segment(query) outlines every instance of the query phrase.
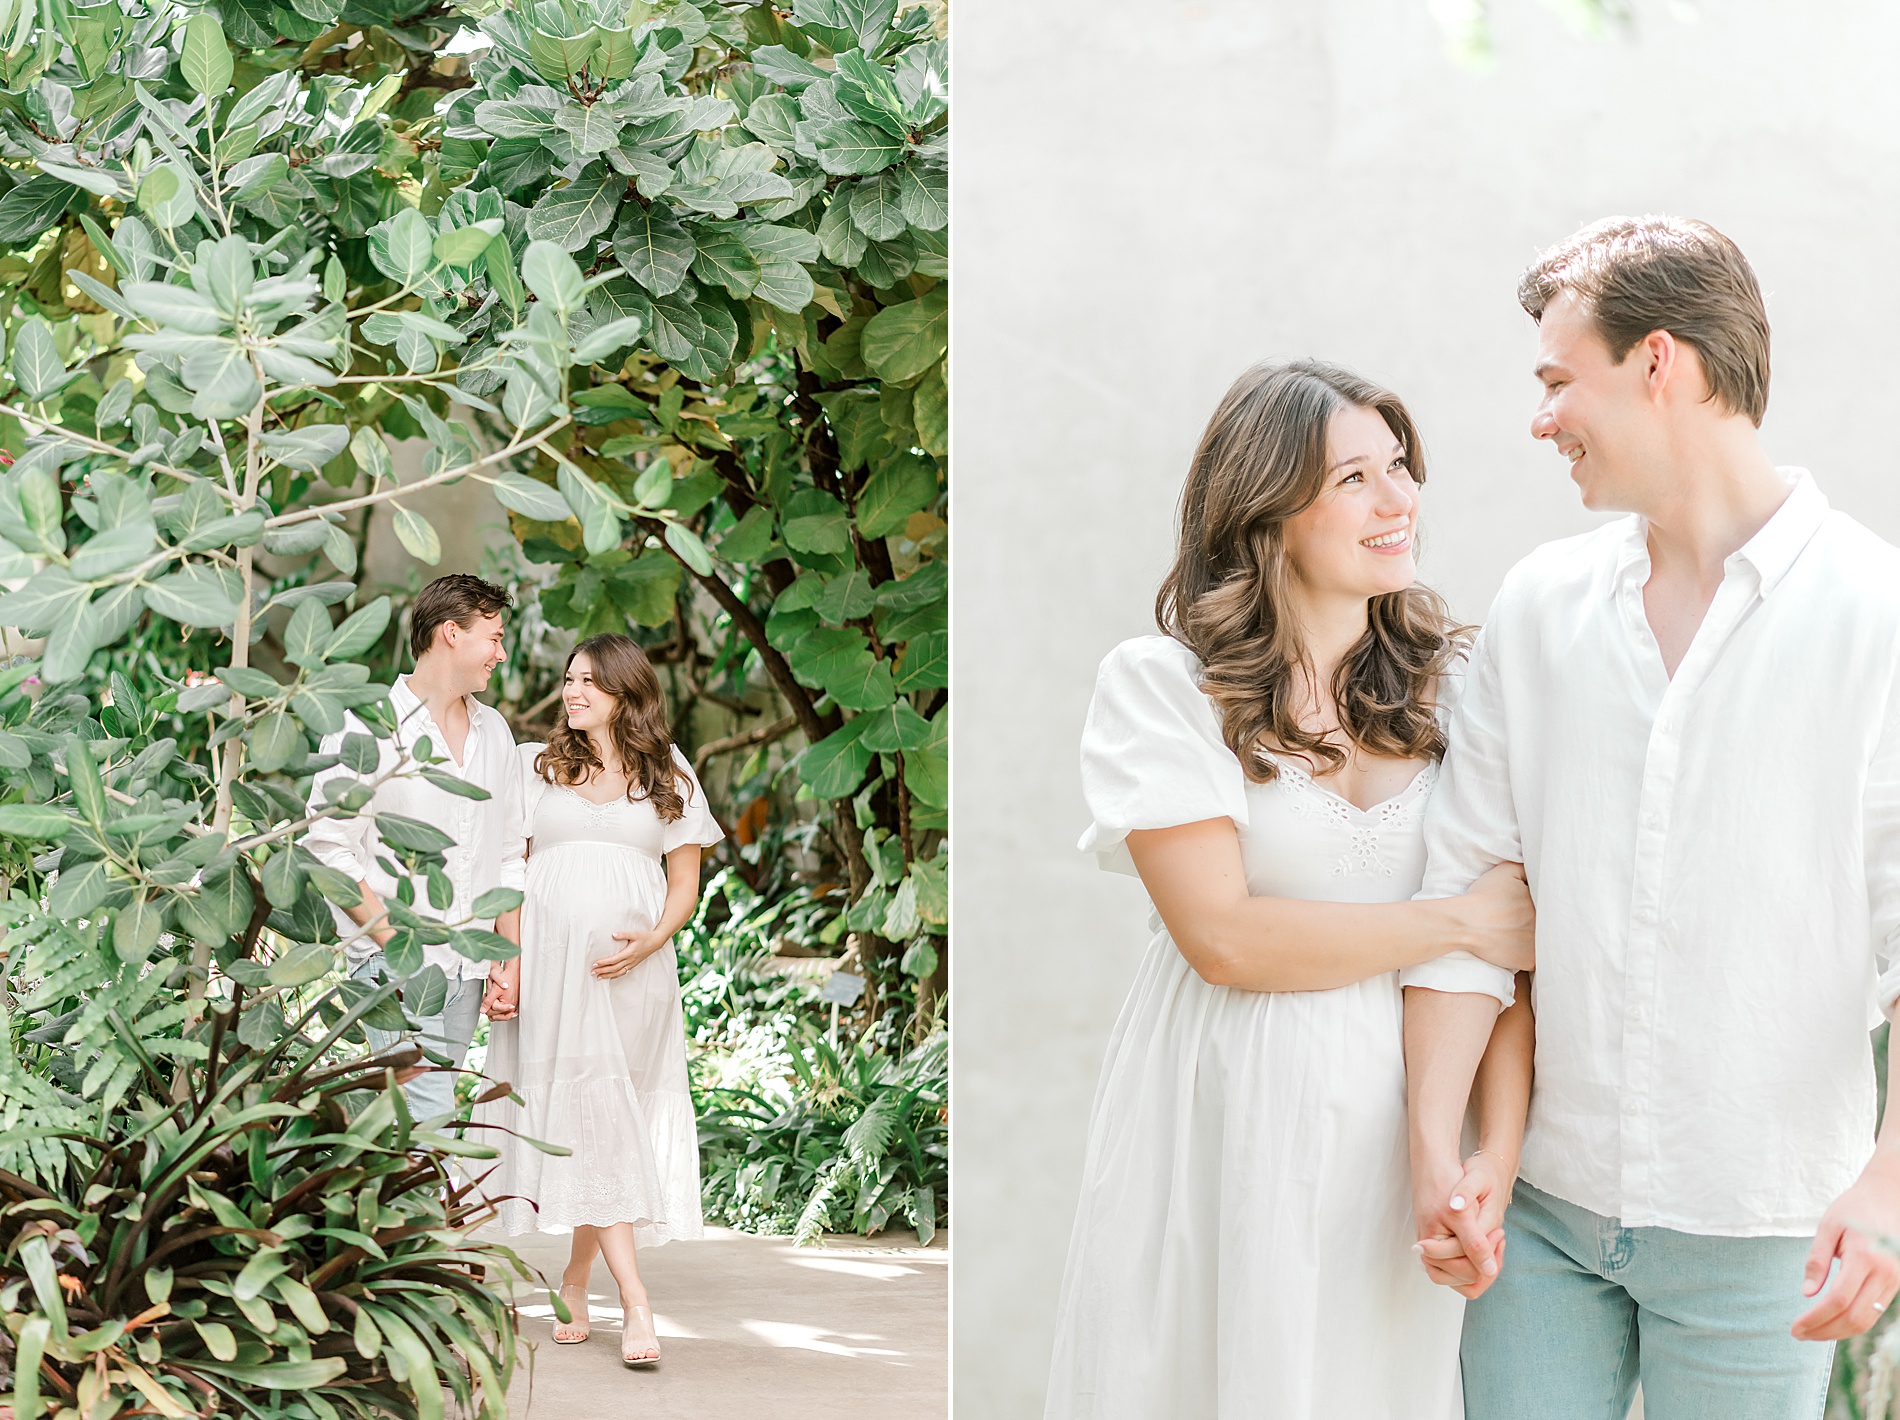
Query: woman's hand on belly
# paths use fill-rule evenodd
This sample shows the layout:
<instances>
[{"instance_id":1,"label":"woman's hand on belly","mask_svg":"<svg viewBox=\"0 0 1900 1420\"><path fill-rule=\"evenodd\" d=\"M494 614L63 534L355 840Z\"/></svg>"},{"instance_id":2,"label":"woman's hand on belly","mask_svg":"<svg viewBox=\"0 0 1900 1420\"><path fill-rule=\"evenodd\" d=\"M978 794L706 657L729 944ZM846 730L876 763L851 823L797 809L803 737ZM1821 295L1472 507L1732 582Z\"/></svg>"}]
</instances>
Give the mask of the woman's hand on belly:
<instances>
[{"instance_id":1,"label":"woman's hand on belly","mask_svg":"<svg viewBox=\"0 0 1900 1420\"><path fill-rule=\"evenodd\" d=\"M621 945L620 949L595 961L590 969L594 977L605 980L615 979L631 971L647 958L665 947L670 940L670 933L647 931L643 932L621 932L612 934L613 940Z\"/></svg>"}]
</instances>

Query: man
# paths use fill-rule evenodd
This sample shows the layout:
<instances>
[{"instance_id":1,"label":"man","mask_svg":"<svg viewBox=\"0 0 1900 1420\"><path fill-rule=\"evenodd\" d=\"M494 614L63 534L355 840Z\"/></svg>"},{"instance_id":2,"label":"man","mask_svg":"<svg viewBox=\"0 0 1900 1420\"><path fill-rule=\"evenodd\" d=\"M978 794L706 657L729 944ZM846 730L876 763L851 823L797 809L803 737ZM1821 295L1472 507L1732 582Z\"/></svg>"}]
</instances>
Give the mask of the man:
<instances>
[{"instance_id":1,"label":"man","mask_svg":"<svg viewBox=\"0 0 1900 1420\"><path fill-rule=\"evenodd\" d=\"M1540 549L1510 572L1475 647L1427 831L1426 896L1456 894L1496 861L1523 862L1538 907L1535 1081L1502 1272L1487 1240L1503 1202L1460 1186L1459 1127L1475 1067L1512 980L1476 959L1449 959L1403 972L1420 1239L1461 1238L1464 1254L1438 1271L1470 1294L1462 1359L1469 1420L1621 1416L1639 1381L1652 1419L1792 1420L1821 1413L1834 1340L1866 1330L1900 1287L1900 1265L1872 1239L1900 1233L1900 1128L1874 1143L1875 1093L1867 1031L1900 992L1892 957L1900 924L1900 553L1831 507L1805 471L1772 467L1757 438L1769 380L1769 324L1753 271L1732 241L1698 221L1615 218L1594 225L1544 255L1523 278L1519 297L1539 326L1537 373L1545 388L1531 430L1564 453L1587 508L1635 515Z\"/></svg>"},{"instance_id":2,"label":"man","mask_svg":"<svg viewBox=\"0 0 1900 1420\"><path fill-rule=\"evenodd\" d=\"M491 888L524 886L524 847L518 762L512 734L502 714L474 699L503 657L503 613L511 603L506 591L470 574L454 574L434 580L419 593L412 608L409 640L416 667L393 683L390 700L399 727L392 739L381 741L377 775L387 774L425 738L445 762L435 767L488 791L489 799L475 800L438 788L412 772L386 777L359 817L323 819L308 830L304 842L320 861L356 880L363 897L341 920L353 976L376 982L385 978L383 948L393 934L382 903L397 891L397 881L382 864L396 858L384 848L370 813L390 812L434 824L456 840L444 854L454 899L439 912L419 890L412 911L453 921L464 918L475 899ZM441 968L449 983L442 1009L419 1020L425 1052L459 1071L482 1009L498 1020L513 1015L512 988L518 961L489 966L462 956L446 943L424 946L424 963ZM430 1069L406 1081L405 1091L417 1120L443 1116L455 1108L452 1073ZM313 811L325 803L331 780L357 777L340 765L315 777L310 801ZM343 730L322 740L323 753L337 752L345 735L369 733L361 721L349 714ZM493 930L519 943L519 911L515 908L492 921ZM386 1049L400 1038L391 1032L368 1030L373 1049Z\"/></svg>"}]
</instances>

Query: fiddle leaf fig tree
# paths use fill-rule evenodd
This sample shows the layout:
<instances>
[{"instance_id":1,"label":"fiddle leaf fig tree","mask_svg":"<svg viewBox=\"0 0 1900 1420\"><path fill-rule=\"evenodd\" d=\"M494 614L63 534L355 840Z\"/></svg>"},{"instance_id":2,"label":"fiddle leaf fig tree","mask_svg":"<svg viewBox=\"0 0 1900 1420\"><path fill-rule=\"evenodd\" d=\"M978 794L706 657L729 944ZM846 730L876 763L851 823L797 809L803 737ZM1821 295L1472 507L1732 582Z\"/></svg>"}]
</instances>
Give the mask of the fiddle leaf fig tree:
<instances>
[{"instance_id":1,"label":"fiddle leaf fig tree","mask_svg":"<svg viewBox=\"0 0 1900 1420\"><path fill-rule=\"evenodd\" d=\"M471 87L444 101L443 134L473 171L457 196L575 257L587 277L554 305L578 340L573 418L539 458L535 477L568 503L498 485L529 557L560 566L541 603L549 620L585 634L640 623L691 641L689 672L733 697L762 676L789 714L756 735L796 734L801 790L825 806L824 822L849 881L849 924L875 986L916 990L920 1033L936 1001L946 920L947 702L947 51L928 11L887 0L800 0L789 10L719 3L626 4L621 0L538 0L486 15ZM458 372L461 389L485 397L500 387L493 368ZM697 618L681 584L697 589L713 614Z\"/></svg>"}]
</instances>

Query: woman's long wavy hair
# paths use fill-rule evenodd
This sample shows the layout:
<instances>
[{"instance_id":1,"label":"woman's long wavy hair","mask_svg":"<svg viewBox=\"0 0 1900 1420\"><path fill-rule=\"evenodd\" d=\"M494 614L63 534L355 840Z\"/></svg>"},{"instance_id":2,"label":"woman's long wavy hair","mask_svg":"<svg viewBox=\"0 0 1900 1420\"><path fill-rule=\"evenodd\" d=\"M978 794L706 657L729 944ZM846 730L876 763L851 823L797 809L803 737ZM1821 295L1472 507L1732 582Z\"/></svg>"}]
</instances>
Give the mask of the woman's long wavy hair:
<instances>
[{"instance_id":1,"label":"woman's long wavy hair","mask_svg":"<svg viewBox=\"0 0 1900 1420\"><path fill-rule=\"evenodd\" d=\"M1203 664L1202 687L1219 710L1224 739L1253 781L1271 781L1278 773L1268 748L1308 758L1324 774L1342 767L1349 754L1334 740L1303 727L1299 718L1301 672L1312 672L1295 612L1284 524L1319 498L1327 474L1327 435L1333 414L1349 404L1378 412L1402 446L1416 481L1425 480L1423 452L1415 424L1397 396L1337 366L1303 360L1255 367L1233 384L1209 422L1193 460L1182 501L1178 553L1156 599L1159 627L1192 649ZM1420 585L1370 599L1368 629L1338 666L1330 685L1342 732L1354 745L1372 755L1395 758L1441 757L1445 746L1434 708L1436 678L1468 639L1435 592Z\"/></svg>"},{"instance_id":2,"label":"woman's long wavy hair","mask_svg":"<svg viewBox=\"0 0 1900 1420\"><path fill-rule=\"evenodd\" d=\"M638 644L625 635L605 634L584 639L570 653L563 671L563 680L577 655L587 655L595 685L616 698L607 731L629 779L628 799L648 798L663 821L678 821L685 813L662 690L653 667ZM569 726L564 711L533 767L548 782L572 786L604 768L587 735Z\"/></svg>"}]
</instances>

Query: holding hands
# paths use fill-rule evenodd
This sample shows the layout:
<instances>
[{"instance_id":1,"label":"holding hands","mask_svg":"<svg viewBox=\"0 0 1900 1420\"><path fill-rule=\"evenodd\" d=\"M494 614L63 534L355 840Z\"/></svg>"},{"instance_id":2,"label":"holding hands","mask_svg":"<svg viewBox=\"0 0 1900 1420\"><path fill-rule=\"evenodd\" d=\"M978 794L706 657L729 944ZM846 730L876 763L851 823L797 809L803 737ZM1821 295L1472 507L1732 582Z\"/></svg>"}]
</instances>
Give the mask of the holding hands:
<instances>
[{"instance_id":1,"label":"holding hands","mask_svg":"<svg viewBox=\"0 0 1900 1420\"><path fill-rule=\"evenodd\" d=\"M1421 1171L1415 1182L1415 1222L1419 1241L1413 1247L1432 1282L1451 1287L1469 1300L1481 1295L1501 1272L1505 1246L1503 1218L1515 1179L1515 1165L1493 1150L1483 1149L1474 1152L1460 1167Z\"/></svg>"},{"instance_id":2,"label":"holding hands","mask_svg":"<svg viewBox=\"0 0 1900 1420\"><path fill-rule=\"evenodd\" d=\"M519 957L506 962L496 963L490 968L487 987L479 1010L492 1021L513 1020L518 1013L520 968Z\"/></svg>"}]
</instances>

